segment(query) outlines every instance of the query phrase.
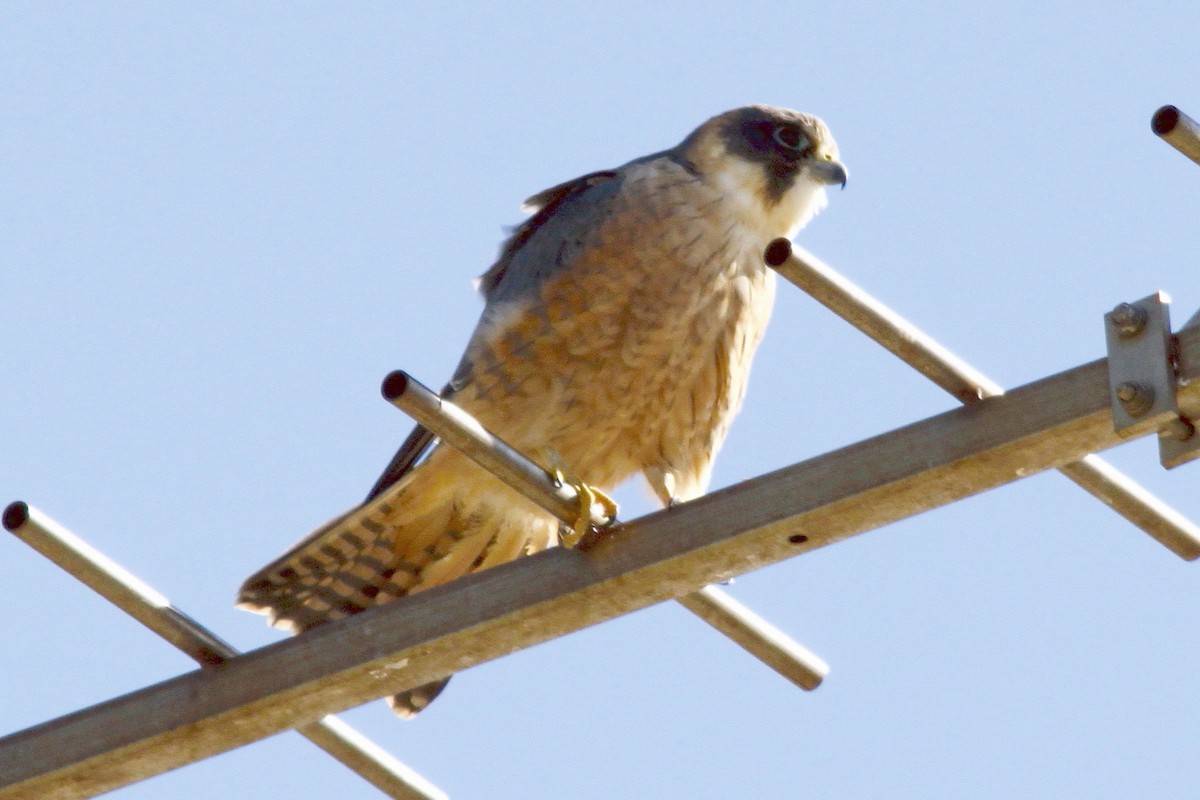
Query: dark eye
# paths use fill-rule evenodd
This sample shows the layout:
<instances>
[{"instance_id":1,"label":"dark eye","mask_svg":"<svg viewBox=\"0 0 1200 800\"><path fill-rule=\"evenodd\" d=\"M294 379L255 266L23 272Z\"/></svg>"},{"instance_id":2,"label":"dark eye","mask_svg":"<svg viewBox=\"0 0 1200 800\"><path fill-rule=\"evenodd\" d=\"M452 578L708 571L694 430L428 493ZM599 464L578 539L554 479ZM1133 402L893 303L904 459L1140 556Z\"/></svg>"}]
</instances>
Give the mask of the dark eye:
<instances>
[{"instance_id":1,"label":"dark eye","mask_svg":"<svg viewBox=\"0 0 1200 800\"><path fill-rule=\"evenodd\" d=\"M809 141L796 126L790 125L779 125L774 128L773 137L776 142L785 148L806 153L811 149Z\"/></svg>"}]
</instances>

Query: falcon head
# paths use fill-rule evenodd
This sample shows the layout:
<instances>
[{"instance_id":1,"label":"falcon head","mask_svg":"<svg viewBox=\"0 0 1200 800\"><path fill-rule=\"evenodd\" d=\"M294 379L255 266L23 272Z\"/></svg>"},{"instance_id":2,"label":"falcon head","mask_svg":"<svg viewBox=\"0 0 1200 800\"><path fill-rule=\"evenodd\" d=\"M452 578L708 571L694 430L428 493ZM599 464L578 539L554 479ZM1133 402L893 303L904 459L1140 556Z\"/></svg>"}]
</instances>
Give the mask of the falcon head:
<instances>
[{"instance_id":1,"label":"falcon head","mask_svg":"<svg viewBox=\"0 0 1200 800\"><path fill-rule=\"evenodd\" d=\"M837 145L824 122L814 116L784 108L765 105L751 105L726 112L707 121L686 138L676 150L678 156L705 180L720 188L725 196L740 206L746 222L767 237L793 237L827 202L825 187L832 184L846 185L847 170L838 159Z\"/></svg>"}]
</instances>

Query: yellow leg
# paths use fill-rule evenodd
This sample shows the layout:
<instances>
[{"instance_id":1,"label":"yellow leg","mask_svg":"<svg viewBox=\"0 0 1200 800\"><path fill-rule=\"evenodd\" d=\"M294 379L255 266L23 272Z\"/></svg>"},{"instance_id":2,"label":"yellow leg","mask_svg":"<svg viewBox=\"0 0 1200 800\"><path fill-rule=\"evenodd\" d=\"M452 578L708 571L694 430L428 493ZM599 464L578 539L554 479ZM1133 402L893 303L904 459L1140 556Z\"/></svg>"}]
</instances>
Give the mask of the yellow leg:
<instances>
[{"instance_id":1,"label":"yellow leg","mask_svg":"<svg viewBox=\"0 0 1200 800\"><path fill-rule=\"evenodd\" d=\"M579 503L579 513L569 533L560 533L560 543L566 547L575 547L592 528L593 508L598 505L606 525L615 520L619 509L617 503L607 494L601 490L585 483L571 472L552 448L544 448L546 459L550 465L550 473L558 484L570 486L575 489Z\"/></svg>"}]
</instances>

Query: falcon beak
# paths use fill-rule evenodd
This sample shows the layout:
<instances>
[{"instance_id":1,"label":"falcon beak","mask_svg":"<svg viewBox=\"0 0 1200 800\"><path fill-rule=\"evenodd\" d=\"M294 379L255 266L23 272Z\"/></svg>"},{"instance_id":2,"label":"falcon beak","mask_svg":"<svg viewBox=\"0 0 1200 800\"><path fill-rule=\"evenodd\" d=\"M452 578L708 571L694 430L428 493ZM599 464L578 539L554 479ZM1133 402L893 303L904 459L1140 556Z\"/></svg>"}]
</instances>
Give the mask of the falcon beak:
<instances>
[{"instance_id":1,"label":"falcon beak","mask_svg":"<svg viewBox=\"0 0 1200 800\"><path fill-rule=\"evenodd\" d=\"M847 168L837 160L818 160L813 162L810 168L815 177L825 185L840 184L844 190L848 176Z\"/></svg>"}]
</instances>

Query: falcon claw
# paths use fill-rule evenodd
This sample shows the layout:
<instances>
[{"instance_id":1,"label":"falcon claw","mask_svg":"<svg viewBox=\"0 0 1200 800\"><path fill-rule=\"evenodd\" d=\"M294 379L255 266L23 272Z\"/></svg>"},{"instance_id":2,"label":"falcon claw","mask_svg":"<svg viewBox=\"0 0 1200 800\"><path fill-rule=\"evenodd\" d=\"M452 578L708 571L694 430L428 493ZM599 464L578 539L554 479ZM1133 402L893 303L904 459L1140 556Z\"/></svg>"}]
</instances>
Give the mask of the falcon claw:
<instances>
[{"instance_id":1,"label":"falcon claw","mask_svg":"<svg viewBox=\"0 0 1200 800\"><path fill-rule=\"evenodd\" d=\"M579 514L569 531L564 526L560 531L560 544L565 547L574 548L596 527L593 523L593 513L597 506L604 521L603 526L607 526L615 520L618 510L618 505L610 496L597 488L584 483L567 479L560 470L556 469L553 473L556 481L563 485L568 485L576 490L579 504Z\"/></svg>"},{"instance_id":2,"label":"falcon claw","mask_svg":"<svg viewBox=\"0 0 1200 800\"><path fill-rule=\"evenodd\" d=\"M564 526L560 527L559 541L562 546L572 548L579 546L587 536L589 542L595 539L588 535L599 527L606 527L614 522L619 509L617 503L607 494L601 490L585 483L569 473L557 455L551 450L548 455L552 465L550 475L558 486L569 486L576 491L579 508L579 514L569 530ZM593 523L594 512L598 508L603 522L598 526Z\"/></svg>"}]
</instances>

